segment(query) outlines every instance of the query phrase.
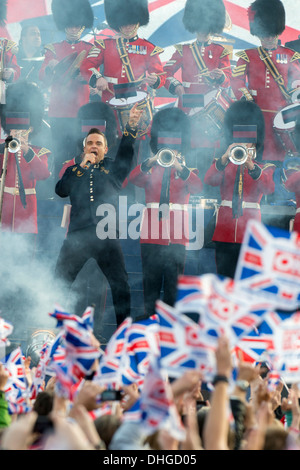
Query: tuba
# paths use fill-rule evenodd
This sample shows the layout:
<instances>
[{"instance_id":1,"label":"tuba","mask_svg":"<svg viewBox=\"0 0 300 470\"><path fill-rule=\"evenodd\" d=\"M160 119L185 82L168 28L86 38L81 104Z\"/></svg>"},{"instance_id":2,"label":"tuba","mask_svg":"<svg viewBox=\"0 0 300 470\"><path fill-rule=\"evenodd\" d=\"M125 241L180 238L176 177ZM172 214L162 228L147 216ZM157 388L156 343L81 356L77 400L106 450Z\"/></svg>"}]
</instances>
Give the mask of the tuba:
<instances>
[{"instance_id":1,"label":"tuba","mask_svg":"<svg viewBox=\"0 0 300 470\"><path fill-rule=\"evenodd\" d=\"M244 164L249 156L253 159L257 158L256 157L256 151L255 147L248 148L241 145L237 145L231 148L229 159L232 163L236 165L240 165Z\"/></svg>"}]
</instances>

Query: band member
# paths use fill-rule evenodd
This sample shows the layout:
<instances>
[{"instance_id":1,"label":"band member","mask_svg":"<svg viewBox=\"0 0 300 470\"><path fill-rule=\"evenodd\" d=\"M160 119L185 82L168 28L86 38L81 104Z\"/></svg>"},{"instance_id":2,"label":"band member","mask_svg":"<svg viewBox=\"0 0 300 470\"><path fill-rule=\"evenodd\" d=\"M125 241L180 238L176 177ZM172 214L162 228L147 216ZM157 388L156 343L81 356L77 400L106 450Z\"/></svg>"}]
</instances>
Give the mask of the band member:
<instances>
[{"instance_id":1,"label":"band member","mask_svg":"<svg viewBox=\"0 0 300 470\"><path fill-rule=\"evenodd\" d=\"M1 223L1 230L7 232L38 234L37 213L36 181L47 179L50 175L48 168L48 158L50 154L50 150L31 145L30 141L39 131L44 113L44 101L42 93L36 84L19 81L7 87L6 104L3 108L1 117L2 127L5 133L19 140L19 144L16 149L8 152L7 168L4 187ZM24 119L24 113L28 113L28 126L18 131L18 126L10 123L10 119ZM3 165L4 145L2 144L0 159L1 169Z\"/></svg>"},{"instance_id":2,"label":"band member","mask_svg":"<svg viewBox=\"0 0 300 470\"><path fill-rule=\"evenodd\" d=\"M40 86L39 72L42 64L44 60L44 51L42 45L41 35L39 27L31 24L27 24L22 27L18 48L17 58L17 62L21 69L21 73L20 78L36 83Z\"/></svg>"},{"instance_id":3,"label":"band member","mask_svg":"<svg viewBox=\"0 0 300 470\"><path fill-rule=\"evenodd\" d=\"M190 131L188 118L183 111L177 108L160 110L153 118L150 143L152 156L133 169L129 177L129 181L145 190L146 207L142 219L140 237L143 275L143 280L145 315L150 316L155 313L155 301L160 298L161 289L163 289L163 301L173 307L176 298L177 286L177 278L184 270L186 247L189 242L188 228L189 224L187 206L190 194L202 192L202 183L197 174L197 170L191 171L185 164L184 156L188 154L190 143ZM174 152L170 163L165 164L162 151L168 149ZM165 155L172 155L168 151ZM174 138L175 145L171 142Z\"/></svg>"},{"instance_id":4,"label":"band member","mask_svg":"<svg viewBox=\"0 0 300 470\"><path fill-rule=\"evenodd\" d=\"M112 37L97 41L81 65L81 73L86 80L102 92L102 101L109 103L115 96L114 85L118 86L122 84L131 83L134 90L150 93L164 85L165 79L163 68L159 55L163 50L137 35L139 27L147 25L149 21L148 0L127 0L124 4L124 0L105 0L104 4L106 19L110 28L117 33ZM120 131L121 136L121 124L119 119ZM152 117L149 112L150 122Z\"/></svg>"},{"instance_id":5,"label":"band member","mask_svg":"<svg viewBox=\"0 0 300 470\"><path fill-rule=\"evenodd\" d=\"M283 161L286 151L277 139L273 126L275 115L282 109L292 102L292 91L300 77L299 53L280 45L277 38L285 30L285 10L281 0L255 0L249 8L248 13L251 34L259 38L261 44L258 48L253 48L237 53L239 57L232 76L231 85L237 100L244 99L256 102L263 111L265 122L265 142L263 160Z\"/></svg>"},{"instance_id":6,"label":"band member","mask_svg":"<svg viewBox=\"0 0 300 470\"><path fill-rule=\"evenodd\" d=\"M227 89L230 85L231 70L230 63L230 51L222 45L213 41L212 36L223 32L226 22L226 13L224 4L222 0L187 0L184 11L183 22L185 29L190 33L196 35L196 40L190 43L175 45L176 50L164 67L166 74L166 81L165 86L170 93L179 97L179 105L188 115L193 108L199 107L196 96L191 101L188 108L183 101L187 95L199 95L199 99L212 94L211 98L217 95L218 90ZM204 175L206 170L211 163L213 154L212 149L218 140L215 136L204 133L204 122L197 124L196 119L191 118L193 122L192 146L198 149L194 153L193 165L200 169L200 176ZM179 70L181 74L181 80L177 79L175 75Z\"/></svg>"},{"instance_id":7,"label":"band member","mask_svg":"<svg viewBox=\"0 0 300 470\"><path fill-rule=\"evenodd\" d=\"M76 150L76 119L79 108L89 101L89 86L79 75L79 66L84 56L88 54L93 44L81 39L84 29L92 27L94 18L92 9L88 0L52 0L52 7L53 18L58 30L65 32L66 39L61 42L45 45L45 59L41 68L39 76L45 86L50 86L50 93L48 115L50 121L52 133L54 157L55 162L54 175L56 179L64 161L73 157Z\"/></svg>"},{"instance_id":8,"label":"band member","mask_svg":"<svg viewBox=\"0 0 300 470\"><path fill-rule=\"evenodd\" d=\"M112 219L115 214L114 209L117 209L118 197L123 182L128 175L131 167L138 122L141 116L141 111L134 106L131 110L129 119L115 159L105 158L108 151L106 136L96 128L89 131L85 141L81 161L67 168L61 179L56 184L56 194L62 198L69 198L72 207L68 232L58 257L55 272L59 284L69 289L86 262L91 258L95 259L111 287L112 296L115 309L117 326L130 314L130 293L124 260L117 233L115 224L106 231L101 229L105 211L108 206L112 207ZM101 217L101 207L104 211Z\"/></svg>"},{"instance_id":9,"label":"band member","mask_svg":"<svg viewBox=\"0 0 300 470\"><path fill-rule=\"evenodd\" d=\"M222 199L216 219L216 225L212 239L215 243L216 249L216 256L217 274L233 278L246 226L249 219L261 220L260 202L264 194L271 194L274 190L273 172L276 166L269 163L263 165L261 161L264 145L264 119L261 109L252 101L237 101L232 104L225 114L224 129L225 151L221 158L215 160L205 175L205 183L215 186L219 186ZM238 160L233 150L237 143L245 149L245 159ZM247 126L236 129L241 138L235 138L235 126Z\"/></svg>"}]
</instances>

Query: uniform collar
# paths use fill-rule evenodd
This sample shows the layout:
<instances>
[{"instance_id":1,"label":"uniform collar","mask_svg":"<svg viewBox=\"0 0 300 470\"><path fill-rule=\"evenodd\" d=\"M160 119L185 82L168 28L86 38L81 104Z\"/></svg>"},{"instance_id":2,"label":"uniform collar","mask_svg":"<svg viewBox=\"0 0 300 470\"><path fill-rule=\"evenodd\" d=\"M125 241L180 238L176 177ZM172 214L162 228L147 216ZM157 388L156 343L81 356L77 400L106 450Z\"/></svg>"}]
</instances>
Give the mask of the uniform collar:
<instances>
[{"instance_id":1,"label":"uniform collar","mask_svg":"<svg viewBox=\"0 0 300 470\"><path fill-rule=\"evenodd\" d=\"M129 39L124 38L124 42L133 42L137 40L138 40L139 36L138 38L138 35L135 35L135 36Z\"/></svg>"},{"instance_id":2,"label":"uniform collar","mask_svg":"<svg viewBox=\"0 0 300 470\"><path fill-rule=\"evenodd\" d=\"M206 47L210 45L212 41L211 40L211 39L206 40L208 41L202 42L197 39L196 41L197 45L201 47L202 46Z\"/></svg>"}]
</instances>

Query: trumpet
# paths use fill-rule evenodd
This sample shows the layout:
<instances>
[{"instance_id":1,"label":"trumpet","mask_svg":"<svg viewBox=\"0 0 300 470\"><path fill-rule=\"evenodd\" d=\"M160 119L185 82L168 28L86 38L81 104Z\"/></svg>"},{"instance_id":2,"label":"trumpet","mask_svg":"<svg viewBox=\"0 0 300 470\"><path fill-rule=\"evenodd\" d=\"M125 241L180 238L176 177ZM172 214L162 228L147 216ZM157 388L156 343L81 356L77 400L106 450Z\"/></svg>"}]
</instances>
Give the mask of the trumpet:
<instances>
[{"instance_id":1,"label":"trumpet","mask_svg":"<svg viewBox=\"0 0 300 470\"><path fill-rule=\"evenodd\" d=\"M237 145L233 147L232 146L230 153L229 159L233 164L237 165L241 165L245 163L249 156L253 159L257 158L256 157L256 151L255 147L248 148L241 145Z\"/></svg>"},{"instance_id":2,"label":"trumpet","mask_svg":"<svg viewBox=\"0 0 300 470\"><path fill-rule=\"evenodd\" d=\"M176 154L175 152L168 148L164 148L158 151L157 163L161 166L165 168L173 166L174 163L177 158L181 163L184 163L184 157L180 154Z\"/></svg>"},{"instance_id":3,"label":"trumpet","mask_svg":"<svg viewBox=\"0 0 300 470\"><path fill-rule=\"evenodd\" d=\"M21 141L20 143L19 139L13 138L15 139L10 140L8 144L8 148L9 152L13 153L17 153L20 150L21 146Z\"/></svg>"}]
</instances>

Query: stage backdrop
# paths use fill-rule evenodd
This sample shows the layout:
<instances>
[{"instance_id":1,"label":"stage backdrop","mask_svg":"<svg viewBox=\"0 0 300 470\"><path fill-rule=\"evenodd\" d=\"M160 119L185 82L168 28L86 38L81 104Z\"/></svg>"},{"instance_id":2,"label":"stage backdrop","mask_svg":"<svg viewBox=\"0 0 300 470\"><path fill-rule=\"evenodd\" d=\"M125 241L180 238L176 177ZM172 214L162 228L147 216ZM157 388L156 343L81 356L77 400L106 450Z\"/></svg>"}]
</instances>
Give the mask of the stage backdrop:
<instances>
[{"instance_id":1,"label":"stage backdrop","mask_svg":"<svg viewBox=\"0 0 300 470\"><path fill-rule=\"evenodd\" d=\"M139 34L164 49L161 58L163 62L167 61L173 53L175 44L192 41L194 37L184 29L182 22L183 11L186 0L149 0L150 22L146 27L140 28ZM51 0L8 0L7 22L5 30L0 31L1 37L6 36L18 43L22 25L30 23L39 26L42 36L43 45L63 39L63 34L57 31L51 15ZM247 9L253 0L234 0L230 1L224 0L228 16L227 27L222 38L218 38L232 50L232 62L236 61L234 52L253 46L259 45L258 39L250 34L247 13ZM300 0L282 0L286 10L286 29L280 38L283 45L288 41L297 39L300 32ZM90 0L95 16L94 27L92 31L86 31L84 39L93 42L95 38L101 38L114 34L106 27L103 0L97 1ZM156 105L160 107L170 104L173 100L167 93L165 97L158 97Z\"/></svg>"}]
</instances>

